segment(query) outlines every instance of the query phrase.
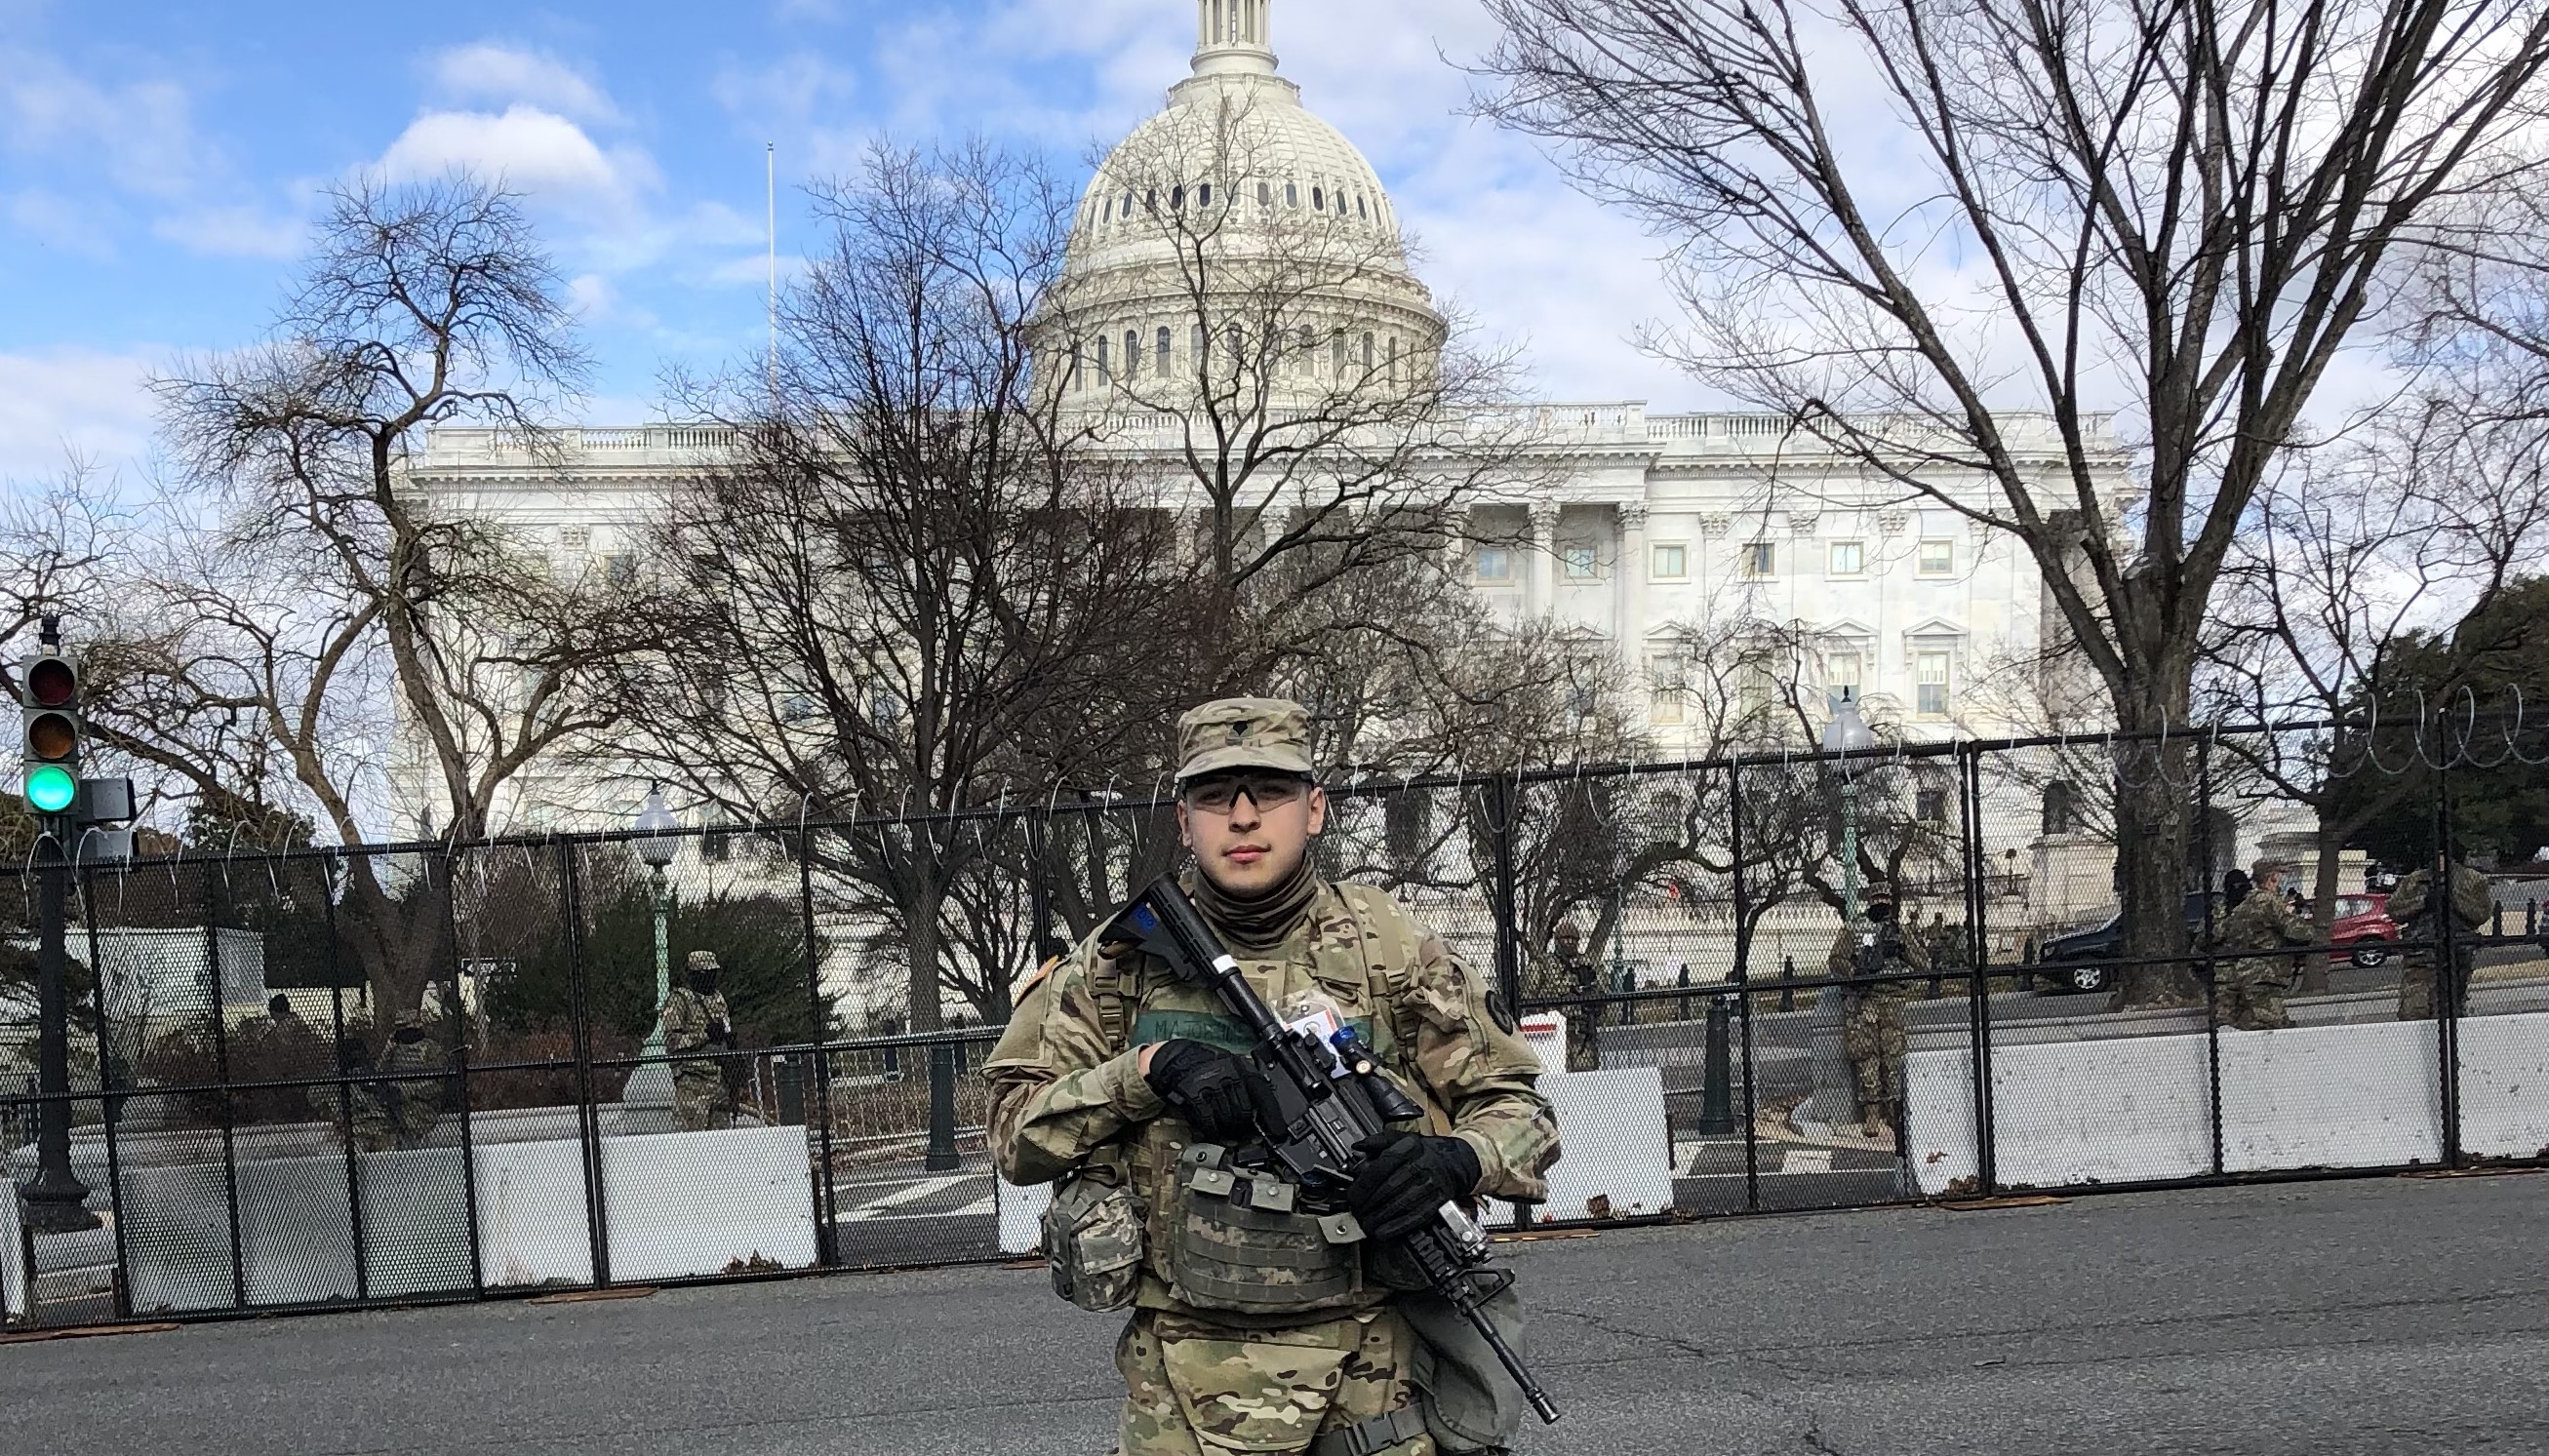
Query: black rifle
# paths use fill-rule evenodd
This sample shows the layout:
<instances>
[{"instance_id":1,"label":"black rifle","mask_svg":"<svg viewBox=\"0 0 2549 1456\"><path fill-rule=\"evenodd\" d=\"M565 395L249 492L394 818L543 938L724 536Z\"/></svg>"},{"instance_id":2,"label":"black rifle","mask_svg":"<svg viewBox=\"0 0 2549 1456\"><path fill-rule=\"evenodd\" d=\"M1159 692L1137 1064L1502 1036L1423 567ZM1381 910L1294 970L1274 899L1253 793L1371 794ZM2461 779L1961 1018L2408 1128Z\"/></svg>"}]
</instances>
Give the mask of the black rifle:
<instances>
[{"instance_id":1,"label":"black rifle","mask_svg":"<svg viewBox=\"0 0 2549 1456\"><path fill-rule=\"evenodd\" d=\"M1297 1179L1311 1205L1340 1207L1355 1174L1369 1159L1357 1144L1396 1124L1421 1119L1424 1111L1380 1074L1371 1055L1349 1027L1338 1030L1333 1045L1282 1023L1259 996L1173 876L1161 878L1123 910L1102 941L1135 944L1165 961L1183 980L1208 987L1250 1031L1255 1064L1272 1089L1271 1109L1259 1113L1260 1129L1273 1155ZM1512 1271L1489 1265L1489 1238L1458 1201L1448 1201L1434 1221L1397 1243L1427 1288L1455 1308L1491 1348L1544 1423L1556 1423L1559 1413L1528 1369L1483 1314L1484 1306L1512 1285Z\"/></svg>"}]
</instances>

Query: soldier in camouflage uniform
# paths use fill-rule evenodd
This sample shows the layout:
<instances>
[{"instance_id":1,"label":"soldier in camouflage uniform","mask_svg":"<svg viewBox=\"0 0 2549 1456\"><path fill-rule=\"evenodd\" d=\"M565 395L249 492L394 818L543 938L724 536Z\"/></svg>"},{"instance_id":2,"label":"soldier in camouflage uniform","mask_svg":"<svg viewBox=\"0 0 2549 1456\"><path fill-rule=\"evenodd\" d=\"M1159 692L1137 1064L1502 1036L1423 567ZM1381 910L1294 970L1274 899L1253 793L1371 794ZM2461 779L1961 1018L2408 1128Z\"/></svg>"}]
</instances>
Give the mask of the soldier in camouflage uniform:
<instances>
[{"instance_id":1,"label":"soldier in camouflage uniform","mask_svg":"<svg viewBox=\"0 0 2549 1456\"><path fill-rule=\"evenodd\" d=\"M1435 1456L1409 1382L1418 1339L1392 1293L1369 1278L1350 1244L1351 1290L1285 1309L1302 1278L1287 1266L1238 1270L1268 1304L1248 1314L1200 1294L1202 1271L1177 1268L1173 1210L1190 1206L1179 1165L1193 1144L1239 1147L1257 1138L1253 1109L1262 1084L1244 1054L1252 1040L1204 988L1184 984L1129 947L1101 946L1095 936L1020 993L1020 1012L990 1060L991 1145L1002 1176L1017 1184L1091 1179L1133 1191L1142 1243L1133 1318L1115 1351L1128 1391L1120 1427L1121 1456L1222 1456L1242 1452L1348 1456ZM1308 853L1327 811L1308 757L1309 721L1295 703L1236 698L1195 710L1180 721L1180 824L1199 864L1182 881L1255 989L1282 1017L1321 1008L1367 1032L1386 1074L1427 1110L1424 1134L1394 1131L1365 1143L1370 1159L1348 1198L1363 1234L1384 1243L1423 1224L1450 1197L1546 1198L1544 1175L1558 1153L1557 1124L1535 1085L1541 1066L1479 975L1381 891L1318 879Z\"/></svg>"},{"instance_id":2,"label":"soldier in camouflage uniform","mask_svg":"<svg viewBox=\"0 0 2549 1456\"><path fill-rule=\"evenodd\" d=\"M405 1150L423 1146L440 1123L443 1081L448 1069L446 1054L437 1043L425 1033L422 1012L400 1013L391 1040L384 1048L376 1069L386 1076L401 1078L376 1084L376 1093L394 1134L394 1145Z\"/></svg>"},{"instance_id":3,"label":"soldier in camouflage uniform","mask_svg":"<svg viewBox=\"0 0 2549 1456\"><path fill-rule=\"evenodd\" d=\"M2244 952L2265 952L2313 943L2321 938L2294 910L2284 892L2294 866L2274 862L2259 862L2249 871L2250 891L2216 925L2214 948L2234 957L2216 964L2214 987L2215 1016L2221 1027L2250 1031L2288 1028L2291 1024L2285 1001L2301 970L2300 957L2284 956L2237 955Z\"/></svg>"},{"instance_id":4,"label":"soldier in camouflage uniform","mask_svg":"<svg viewBox=\"0 0 2549 1456\"><path fill-rule=\"evenodd\" d=\"M2437 855L2436 865L2409 873L2396 888L2387 903L2388 914L2413 946L2407 953L2407 968L2400 983L2397 1010L2399 1020L2428 1020L2436 1018L2436 967L2445 934L2441 917L2447 909L2453 919L2453 953L2456 1005L2466 1009L2467 992L2475 971L2476 937L2491 923L2496 906L2488 877L2472 867ZM2447 867L2450 889L2448 908L2433 890L2438 872Z\"/></svg>"},{"instance_id":5,"label":"soldier in camouflage uniform","mask_svg":"<svg viewBox=\"0 0 2549 1456\"><path fill-rule=\"evenodd\" d=\"M1842 1042L1851 1064L1863 1135L1879 1138L1899 1120L1902 1061L1909 1047L1902 1007L1917 994L1913 985L1898 979L1849 986L1843 993ZM1880 889L1870 892L1859 920L1843 927L1828 958L1827 970L1832 977L1858 981L1868 975L1930 970L1930 956L1918 938L1902 932L1891 896ZM1873 972L1861 968L1861 950L1873 945L1879 963Z\"/></svg>"},{"instance_id":6,"label":"soldier in camouflage uniform","mask_svg":"<svg viewBox=\"0 0 2549 1456\"><path fill-rule=\"evenodd\" d=\"M333 1084L311 1086L307 1094L310 1105L323 1121L335 1125L340 1135L347 1137L359 1152L385 1151L397 1145L397 1131L384 1107L376 1085L349 1081L341 1088ZM349 1035L340 1040L337 1049L337 1074L349 1078L365 1077L371 1070L371 1059L360 1038Z\"/></svg>"},{"instance_id":7,"label":"soldier in camouflage uniform","mask_svg":"<svg viewBox=\"0 0 2549 1456\"><path fill-rule=\"evenodd\" d=\"M726 1001L718 987L721 968L716 953L699 950L688 956L685 985L672 989L661 1012L665 1047L672 1057L676 1126L682 1132L717 1130L730 1125L729 1102L722 1059L696 1053L728 1051L733 1040Z\"/></svg>"}]
</instances>

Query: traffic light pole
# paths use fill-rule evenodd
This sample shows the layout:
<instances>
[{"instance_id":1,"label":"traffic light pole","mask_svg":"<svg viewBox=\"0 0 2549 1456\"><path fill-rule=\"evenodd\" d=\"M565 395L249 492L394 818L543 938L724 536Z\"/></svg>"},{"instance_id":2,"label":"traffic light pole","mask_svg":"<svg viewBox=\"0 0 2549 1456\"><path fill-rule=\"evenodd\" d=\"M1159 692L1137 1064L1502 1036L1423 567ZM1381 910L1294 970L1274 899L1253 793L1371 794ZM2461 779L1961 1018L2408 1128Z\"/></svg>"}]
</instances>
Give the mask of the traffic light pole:
<instances>
[{"instance_id":1,"label":"traffic light pole","mask_svg":"<svg viewBox=\"0 0 2549 1456\"><path fill-rule=\"evenodd\" d=\"M72 1110L68 1072L66 908L69 868L63 849L69 829L67 820L47 820L39 845L39 1052L40 1104L39 1169L34 1181L22 1188L28 1228L38 1234L73 1232L100 1227L101 1221L84 1208L89 1191L72 1170L70 1152Z\"/></svg>"}]
</instances>

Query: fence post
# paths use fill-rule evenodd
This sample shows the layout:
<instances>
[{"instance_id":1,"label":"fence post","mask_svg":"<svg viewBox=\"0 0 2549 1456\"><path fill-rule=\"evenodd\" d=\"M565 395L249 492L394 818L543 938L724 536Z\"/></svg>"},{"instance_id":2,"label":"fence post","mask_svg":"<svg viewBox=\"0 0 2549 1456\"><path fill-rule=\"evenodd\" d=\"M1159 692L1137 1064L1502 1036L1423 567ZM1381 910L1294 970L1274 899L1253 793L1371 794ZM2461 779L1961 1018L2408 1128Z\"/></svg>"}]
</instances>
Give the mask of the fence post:
<instances>
[{"instance_id":1,"label":"fence post","mask_svg":"<svg viewBox=\"0 0 2549 1456\"><path fill-rule=\"evenodd\" d=\"M457 913L459 850L455 845L446 844L444 851L446 929L451 950L450 984L456 1047L459 1103L460 1153L472 1290L483 1299L486 1289L474 1143L473 1079L471 1072L470 1020L462 990L461 941Z\"/></svg>"},{"instance_id":2,"label":"fence post","mask_svg":"<svg viewBox=\"0 0 2549 1456\"><path fill-rule=\"evenodd\" d=\"M81 872L82 909L88 943L104 1138L106 1150L110 1208L117 1216L114 1220L116 1266L112 1284L112 1307L118 1318L131 1318L130 1285L126 1274L128 1253L126 1221L123 1214L118 1123L124 1103L115 1094L117 1080L113 1045L107 1013L107 980L101 956L94 868L83 864ZM27 1266L32 1280L33 1263Z\"/></svg>"},{"instance_id":3,"label":"fence post","mask_svg":"<svg viewBox=\"0 0 2549 1456\"><path fill-rule=\"evenodd\" d=\"M1959 743L1955 750L1963 849L1963 871L1969 976L1968 1001L1973 1135L1975 1139L1977 1192L1988 1194L1997 1187L1989 978L1988 894L1984 873L1989 854L1985 845L1979 750L1970 743Z\"/></svg>"},{"instance_id":4,"label":"fence post","mask_svg":"<svg viewBox=\"0 0 2549 1456\"><path fill-rule=\"evenodd\" d=\"M1485 784L1486 804L1492 859L1491 910L1496 930L1495 957L1498 986L1506 1006L1519 1016L1523 1002L1521 964L1523 930L1520 926L1513 850L1515 811L1512 780L1500 776Z\"/></svg>"},{"instance_id":5,"label":"fence post","mask_svg":"<svg viewBox=\"0 0 2549 1456\"><path fill-rule=\"evenodd\" d=\"M1727 766L1729 796L1729 840L1736 934L1733 978L1739 988L1744 1065L1743 1134L1745 1151L1747 1212L1760 1211L1756 1047L1753 999L1749 993L1749 958L1753 920L1747 869L1745 834L1746 812L1739 767Z\"/></svg>"},{"instance_id":6,"label":"fence post","mask_svg":"<svg viewBox=\"0 0 2549 1456\"><path fill-rule=\"evenodd\" d=\"M352 1088L344 1061L345 1022L335 873L344 861L334 856L322 862L326 935L323 958L330 991L331 1027L329 1054L336 1085L336 1105L340 1119L357 1301L369 1302L368 1235L362 1201L361 1165L352 1137ZM473 1268L473 1283L480 1277Z\"/></svg>"},{"instance_id":7,"label":"fence post","mask_svg":"<svg viewBox=\"0 0 2549 1456\"><path fill-rule=\"evenodd\" d=\"M1730 1017L1724 996L1711 997L1706 1020L1704 1081L1702 1112L1696 1131L1704 1134L1721 1136L1732 1133L1735 1127L1732 1105L1730 1033Z\"/></svg>"},{"instance_id":8,"label":"fence post","mask_svg":"<svg viewBox=\"0 0 2549 1456\"><path fill-rule=\"evenodd\" d=\"M2219 964L2208 956L2192 961L2205 1005L2213 1175L2221 1176L2225 1169L2219 1032ZM2209 734L2199 745L2197 859L2202 868L2199 886L2204 898L2203 947L2190 949L2210 950L2216 936L2211 752L2212 740Z\"/></svg>"},{"instance_id":9,"label":"fence post","mask_svg":"<svg viewBox=\"0 0 2549 1456\"><path fill-rule=\"evenodd\" d=\"M2440 871L2428 890L2427 903L2440 911L2430 917L2437 924L2439 944L2432 956L2432 996L2439 1056L2445 1167L2463 1167L2458 1042L2461 1001L2457 914L2453 906L2453 881L2461 864L2452 851L2456 816L2452 800L2452 769L2462 751L2447 719L2440 724L2442 752L2437 765L2435 806L2435 845Z\"/></svg>"},{"instance_id":10,"label":"fence post","mask_svg":"<svg viewBox=\"0 0 2549 1456\"><path fill-rule=\"evenodd\" d=\"M932 1172L952 1172L962 1165L955 1138L956 1046L949 1041L934 1041L927 1045L929 1131L924 1156L924 1170Z\"/></svg>"},{"instance_id":11,"label":"fence post","mask_svg":"<svg viewBox=\"0 0 2549 1456\"><path fill-rule=\"evenodd\" d=\"M226 866L217 874L214 865L204 864L200 901L204 923L206 974L221 1095L224 1168L235 1307L246 1308L243 1244L238 1194L236 1132L236 1112L232 1085L234 1079L229 1058L227 1013L220 935L220 887L225 887Z\"/></svg>"},{"instance_id":12,"label":"fence post","mask_svg":"<svg viewBox=\"0 0 2549 1456\"><path fill-rule=\"evenodd\" d=\"M818 1260L826 1267L837 1267L837 1197L833 1165L833 1123L830 1099L829 1046L833 1029L822 1011L819 954L813 894L812 863L815 830L801 826L799 838L801 912L809 1012L815 1024L813 1064L819 1158L812 1189L818 1232Z\"/></svg>"},{"instance_id":13,"label":"fence post","mask_svg":"<svg viewBox=\"0 0 2549 1456\"><path fill-rule=\"evenodd\" d=\"M611 1285L606 1198L601 1166L589 1010L583 955L582 901L573 841L557 841L562 879L569 971L571 1041L576 1069L582 1160L586 1186L589 1245L595 1285L602 1288Z\"/></svg>"}]
</instances>

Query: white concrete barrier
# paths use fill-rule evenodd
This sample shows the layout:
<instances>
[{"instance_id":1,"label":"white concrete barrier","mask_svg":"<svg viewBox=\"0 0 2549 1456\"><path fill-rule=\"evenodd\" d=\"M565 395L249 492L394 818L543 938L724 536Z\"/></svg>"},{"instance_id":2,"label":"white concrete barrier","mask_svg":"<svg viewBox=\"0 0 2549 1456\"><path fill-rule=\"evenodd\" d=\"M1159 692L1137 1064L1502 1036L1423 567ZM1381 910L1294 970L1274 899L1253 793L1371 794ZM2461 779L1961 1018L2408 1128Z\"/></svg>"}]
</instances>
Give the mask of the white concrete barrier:
<instances>
[{"instance_id":1,"label":"white concrete barrier","mask_svg":"<svg viewBox=\"0 0 2549 1456\"><path fill-rule=\"evenodd\" d=\"M2221 1169L2230 1172L2440 1162L2444 1147L2435 1024L2392 1022L2220 1033ZM1992 1084L1998 1178L2006 1187L2049 1187L2199 1176L2213 1171L2211 1046L2197 1034L1996 1046ZM2549 1013L2476 1017L2461 1025L2462 1141L2471 1154L2531 1157L2549 1147ZM1977 1170L1969 1048L1916 1051L1906 1058L1908 1136L1920 1190L1935 1196Z\"/></svg>"},{"instance_id":2,"label":"white concrete barrier","mask_svg":"<svg viewBox=\"0 0 2549 1456\"><path fill-rule=\"evenodd\" d=\"M482 1281L490 1287L523 1287L555 1282L580 1285L594 1282L594 1273L581 1143L574 1140L488 1144L474 1149Z\"/></svg>"},{"instance_id":3,"label":"white concrete barrier","mask_svg":"<svg viewBox=\"0 0 2549 1456\"><path fill-rule=\"evenodd\" d=\"M1609 1215L1624 1217L1660 1214L1672 1208L1673 1153L1665 1117L1660 1070L1652 1066L1588 1072L1544 1071L1538 1086L1551 1101L1559 1127L1563 1155L1550 1176L1550 1198L1535 1210L1535 1217L1570 1220L1593 1217L1594 1199L1606 1199ZM1492 1222L1510 1224L1512 1208L1498 1201L1489 1212Z\"/></svg>"},{"instance_id":4,"label":"white concrete barrier","mask_svg":"<svg viewBox=\"0 0 2549 1456\"><path fill-rule=\"evenodd\" d=\"M630 1282L706 1276L757 1267L754 1260L787 1268L809 1268L819 1259L806 1142L802 1128L778 1127L609 1138L601 1145L613 1280Z\"/></svg>"},{"instance_id":5,"label":"white concrete barrier","mask_svg":"<svg viewBox=\"0 0 2549 1456\"><path fill-rule=\"evenodd\" d=\"M2462 1140L2464 1151L2475 1155L2526 1158L2549 1156L2549 1014L2473 1017L2460 1023Z\"/></svg>"},{"instance_id":6,"label":"white concrete barrier","mask_svg":"<svg viewBox=\"0 0 2549 1456\"><path fill-rule=\"evenodd\" d=\"M0 1192L0 1322L27 1319L31 1312L31 1271L27 1268L18 1198L14 1185Z\"/></svg>"}]
</instances>

